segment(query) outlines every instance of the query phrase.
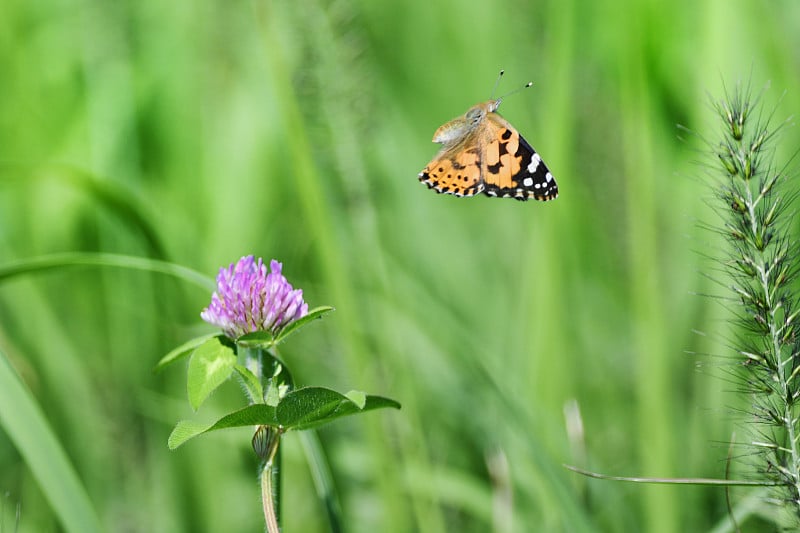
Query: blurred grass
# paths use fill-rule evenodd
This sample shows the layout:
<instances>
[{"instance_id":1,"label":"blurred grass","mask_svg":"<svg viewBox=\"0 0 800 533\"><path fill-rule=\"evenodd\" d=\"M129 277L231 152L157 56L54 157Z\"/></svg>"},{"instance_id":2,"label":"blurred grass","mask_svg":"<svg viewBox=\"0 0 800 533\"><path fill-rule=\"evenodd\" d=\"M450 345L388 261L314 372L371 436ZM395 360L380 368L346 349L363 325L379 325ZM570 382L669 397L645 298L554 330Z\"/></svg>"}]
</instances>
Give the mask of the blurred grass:
<instances>
[{"instance_id":1,"label":"blurred grass","mask_svg":"<svg viewBox=\"0 0 800 533\"><path fill-rule=\"evenodd\" d=\"M8 433L15 446L24 457L27 464L49 503L55 509L65 530L75 532L92 532L99 531L99 523L90 501L69 461L50 428L45 417L8 362L4 354L0 351L0 402L6 406L13 405L15 409L5 409L0 412L0 424Z\"/></svg>"},{"instance_id":2,"label":"blurred grass","mask_svg":"<svg viewBox=\"0 0 800 533\"><path fill-rule=\"evenodd\" d=\"M177 4L75 0L6 1L0 21L0 241L2 264L55 252L98 251L167 259L213 276L218 268L250 253L284 261L284 271L312 305L334 304L338 311L286 345L284 352L300 382L384 394L402 401L404 410L344 420L321 433L349 531L677 531L710 529L725 518L724 496L718 489L632 486L580 479L559 467L565 462L620 475L721 477L732 424L724 382L695 371L696 359L685 351L722 353L723 308L691 293L711 290L699 253L715 247L696 232L697 219L709 219L696 161L698 144L678 140L677 122L712 136L715 128L705 96L751 73L756 87L771 79L770 102L786 90L779 117L798 109L798 5L787 0L657 4L620 0L521 3L323 1ZM150 372L162 354L204 329L198 316L209 295L193 286L145 273L87 267L6 280L0 287L0 344L48 417L108 531L261 531L255 466L245 432L222 432L170 453L165 443L174 421L190 416L182 371ZM559 181L561 197L548 205L437 196L417 183L416 175L437 149L429 140L436 127L487 97L499 68L507 70L501 92L532 79L535 87L505 101L501 111L541 153ZM23 504L20 531L58 531L57 521L17 449L0 433L0 490ZM285 531L326 531L298 440L286 439L285 459ZM199 414L210 419L239 400L233 384ZM568 437L563 412L572 399L579 407L584 433ZM512 517L493 516L493 504L510 487ZM508 482L491 467L500 456L510 465ZM788 128L783 143L791 154L798 133Z\"/></svg>"}]
</instances>

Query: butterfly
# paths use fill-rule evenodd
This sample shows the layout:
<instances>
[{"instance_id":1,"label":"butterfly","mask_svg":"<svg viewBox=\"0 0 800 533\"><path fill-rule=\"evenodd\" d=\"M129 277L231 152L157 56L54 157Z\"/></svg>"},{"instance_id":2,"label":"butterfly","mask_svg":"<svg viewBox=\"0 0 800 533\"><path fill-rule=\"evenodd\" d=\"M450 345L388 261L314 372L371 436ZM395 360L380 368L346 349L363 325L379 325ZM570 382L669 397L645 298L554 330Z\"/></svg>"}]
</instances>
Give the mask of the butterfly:
<instances>
[{"instance_id":1,"label":"butterfly","mask_svg":"<svg viewBox=\"0 0 800 533\"><path fill-rule=\"evenodd\" d=\"M524 201L532 198L541 201L554 200L558 194L558 187L551 173L538 154L513 126L496 112L503 98L486 101L469 108L465 114L442 125L435 131L432 142L444 144L440 151L418 176L420 181L439 193L470 197L481 193L494 197L506 197ZM525 87L533 85L529 82Z\"/></svg>"}]
</instances>

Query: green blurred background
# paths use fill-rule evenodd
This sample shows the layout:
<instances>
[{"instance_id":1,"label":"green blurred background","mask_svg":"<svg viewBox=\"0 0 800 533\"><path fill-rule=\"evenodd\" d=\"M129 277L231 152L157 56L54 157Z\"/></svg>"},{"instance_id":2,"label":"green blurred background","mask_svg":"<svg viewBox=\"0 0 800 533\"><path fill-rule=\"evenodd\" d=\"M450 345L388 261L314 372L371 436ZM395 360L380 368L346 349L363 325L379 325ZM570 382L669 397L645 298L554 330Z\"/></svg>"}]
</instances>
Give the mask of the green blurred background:
<instances>
[{"instance_id":1,"label":"green blurred background","mask_svg":"<svg viewBox=\"0 0 800 533\"><path fill-rule=\"evenodd\" d=\"M246 254L282 260L287 277L315 305L333 304L338 311L290 341L282 352L300 382L398 398L404 408L343 420L320 432L342 503L347 532L705 531L727 531L724 491L702 487L633 485L585 479L562 468L563 462L617 475L724 477L727 444L735 425L731 385L696 368L700 353L728 354L724 306L695 294L718 291L703 274L720 275L702 254L715 255L719 242L698 223L713 220L702 161L713 162L702 142L680 132L679 123L715 140L721 130L708 101L749 78L757 91L771 80L764 103L780 120L800 108L800 4L791 0L642 2L633 0L441 1L312 0L251 2L4 0L0 9L0 257L3 263L56 252L101 251L167 259L211 275ZM263 531L255 464L247 430L218 432L170 453L165 440L179 418L209 420L240 405L242 392L231 382L195 415L186 401L183 366L153 376L152 367L165 352L193 336L210 330L198 317L211 295L174 278L121 269L74 268L10 279L0 286L0 345L48 417L108 532ZM438 149L429 140L437 126L487 98L499 69L506 70L500 94L533 79L534 87L505 100L501 111L542 155L559 182L561 197L548 203L438 196L417 182L417 174ZM14 531L14 506L21 504L20 532L60 531L57 519L8 436L0 430L1 531ZM299 440L290 434L284 441L284 531L327 532ZM797 129L786 128L778 152L784 162L799 143ZM753 517L747 524L759 531L769 525ZM734 504L754 492L737 489Z\"/></svg>"}]
</instances>

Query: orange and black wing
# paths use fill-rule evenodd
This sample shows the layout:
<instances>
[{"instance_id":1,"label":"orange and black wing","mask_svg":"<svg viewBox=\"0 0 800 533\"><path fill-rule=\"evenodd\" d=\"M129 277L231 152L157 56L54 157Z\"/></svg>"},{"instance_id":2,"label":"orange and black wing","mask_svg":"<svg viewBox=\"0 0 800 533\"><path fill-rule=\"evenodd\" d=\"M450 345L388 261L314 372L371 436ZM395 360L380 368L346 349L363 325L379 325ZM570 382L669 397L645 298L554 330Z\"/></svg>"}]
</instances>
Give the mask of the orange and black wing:
<instances>
[{"instance_id":1,"label":"orange and black wing","mask_svg":"<svg viewBox=\"0 0 800 533\"><path fill-rule=\"evenodd\" d=\"M445 150L432 160L419 175L419 180L438 193L451 194L461 197L473 196L483 191L483 184L481 180L481 156L479 148L476 146L466 149L462 146Z\"/></svg>"},{"instance_id":2,"label":"orange and black wing","mask_svg":"<svg viewBox=\"0 0 800 533\"><path fill-rule=\"evenodd\" d=\"M508 197L523 201L530 199L545 201L558 197L558 187L551 173L539 155L521 135L508 123L496 114L491 114L490 121L493 131L484 151L485 156L483 181L485 194L495 197Z\"/></svg>"}]
</instances>

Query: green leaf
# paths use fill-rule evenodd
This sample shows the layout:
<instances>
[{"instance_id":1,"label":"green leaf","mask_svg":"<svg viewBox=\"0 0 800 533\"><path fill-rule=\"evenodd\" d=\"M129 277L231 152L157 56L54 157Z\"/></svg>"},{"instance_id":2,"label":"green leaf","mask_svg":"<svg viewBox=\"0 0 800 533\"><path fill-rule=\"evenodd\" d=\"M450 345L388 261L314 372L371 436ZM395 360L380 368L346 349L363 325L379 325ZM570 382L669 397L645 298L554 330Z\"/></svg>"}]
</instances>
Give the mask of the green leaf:
<instances>
[{"instance_id":1,"label":"green leaf","mask_svg":"<svg viewBox=\"0 0 800 533\"><path fill-rule=\"evenodd\" d=\"M157 364L153 370L154 373L158 373L167 366L191 354L192 351L210 339L216 337L221 337L222 335L217 333L200 336L190 340L173 349L163 357Z\"/></svg>"},{"instance_id":2,"label":"green leaf","mask_svg":"<svg viewBox=\"0 0 800 533\"><path fill-rule=\"evenodd\" d=\"M0 427L14 445L33 475L40 489L57 516L64 530L68 532L100 532L101 527L91 501L65 451L62 447L39 406L30 392L24 385L2 352L0 352Z\"/></svg>"},{"instance_id":3,"label":"green leaf","mask_svg":"<svg viewBox=\"0 0 800 533\"><path fill-rule=\"evenodd\" d=\"M363 409L366 404L366 395L363 391L352 390L344 395L360 408L358 409Z\"/></svg>"},{"instance_id":4,"label":"green leaf","mask_svg":"<svg viewBox=\"0 0 800 533\"><path fill-rule=\"evenodd\" d=\"M321 317L325 314L335 309L329 306L322 306L312 310L305 316L289 324L274 336L270 331L258 331L245 334L238 338L236 342L239 346L247 348L262 348L267 349L280 343L291 334L295 332L300 328Z\"/></svg>"},{"instance_id":5,"label":"green leaf","mask_svg":"<svg viewBox=\"0 0 800 533\"><path fill-rule=\"evenodd\" d=\"M264 373L271 371L272 375L271 380L271 386L280 388L282 393L286 389L290 389L294 388L294 381L289 369L281 359L269 351L265 351L262 355L262 359L264 366Z\"/></svg>"},{"instance_id":6,"label":"green leaf","mask_svg":"<svg viewBox=\"0 0 800 533\"><path fill-rule=\"evenodd\" d=\"M277 406L281 399L289 389L293 387L293 383L287 369L279 359L266 352L263 353L269 357L264 359L264 372L271 366L272 370L272 374L266 382L266 389L264 397L264 403L274 406Z\"/></svg>"},{"instance_id":7,"label":"green leaf","mask_svg":"<svg viewBox=\"0 0 800 533\"><path fill-rule=\"evenodd\" d=\"M378 396L364 395L363 408L346 396L329 389L318 387L306 387L289 392L278 405L276 413L278 421L284 428L289 429L301 430L315 427L341 417L381 408L400 408L400 404L393 400Z\"/></svg>"},{"instance_id":8,"label":"green leaf","mask_svg":"<svg viewBox=\"0 0 800 533\"><path fill-rule=\"evenodd\" d=\"M274 343L277 344L283 341L290 335L313 321L334 310L334 308L330 306L320 306L308 312L308 314L301 318L291 323L281 330L280 330L275 338Z\"/></svg>"},{"instance_id":9,"label":"green leaf","mask_svg":"<svg viewBox=\"0 0 800 533\"><path fill-rule=\"evenodd\" d=\"M244 366L239 364L235 364L234 369L240 376L248 392L251 401L255 403L260 403L264 401L263 388L260 382L253 372L252 372Z\"/></svg>"},{"instance_id":10,"label":"green leaf","mask_svg":"<svg viewBox=\"0 0 800 533\"><path fill-rule=\"evenodd\" d=\"M275 339L270 331L255 331L241 336L236 341L237 345L247 348L268 348L275 344Z\"/></svg>"},{"instance_id":11,"label":"green leaf","mask_svg":"<svg viewBox=\"0 0 800 533\"><path fill-rule=\"evenodd\" d=\"M210 430L210 425L192 421L182 420L175 427L168 438L168 446L170 450L174 450L190 439L198 435Z\"/></svg>"},{"instance_id":12,"label":"green leaf","mask_svg":"<svg viewBox=\"0 0 800 533\"><path fill-rule=\"evenodd\" d=\"M237 360L232 348L223 344L217 335L202 344L193 352L189 363L187 379L187 390L190 403L196 411L212 392L230 377Z\"/></svg>"},{"instance_id":13,"label":"green leaf","mask_svg":"<svg viewBox=\"0 0 800 533\"><path fill-rule=\"evenodd\" d=\"M335 391L320 387L306 387L289 392L282 400L277 407L277 417L283 427L292 428L311 420L321 420L337 409L343 401L350 402L346 397Z\"/></svg>"},{"instance_id":14,"label":"green leaf","mask_svg":"<svg viewBox=\"0 0 800 533\"><path fill-rule=\"evenodd\" d=\"M288 386L279 382L274 376L268 380L267 392L264 397L264 402L269 405L276 406L280 403L281 395L288 387Z\"/></svg>"},{"instance_id":15,"label":"green leaf","mask_svg":"<svg viewBox=\"0 0 800 533\"><path fill-rule=\"evenodd\" d=\"M276 427L278 424L275 413L275 408L264 404L253 404L223 417L211 425L190 421L182 421L177 424L168 438L168 447L173 450L180 446L188 440L201 434L216 430L228 428L263 425Z\"/></svg>"}]
</instances>

